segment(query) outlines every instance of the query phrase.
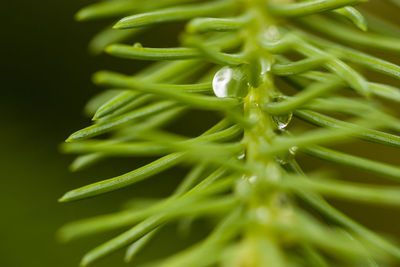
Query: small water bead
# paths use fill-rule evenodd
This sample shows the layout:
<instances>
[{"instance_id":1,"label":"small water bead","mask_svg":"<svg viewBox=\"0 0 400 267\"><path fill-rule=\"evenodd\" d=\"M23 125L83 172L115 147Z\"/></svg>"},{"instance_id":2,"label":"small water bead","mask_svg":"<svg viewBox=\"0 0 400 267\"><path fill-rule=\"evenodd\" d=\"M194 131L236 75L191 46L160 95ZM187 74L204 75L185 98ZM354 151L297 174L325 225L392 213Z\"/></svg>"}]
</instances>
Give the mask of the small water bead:
<instances>
[{"instance_id":1,"label":"small water bead","mask_svg":"<svg viewBox=\"0 0 400 267\"><path fill-rule=\"evenodd\" d=\"M264 58L263 57L260 61L261 65L261 75L263 76L268 72L271 70L271 60L268 60Z\"/></svg>"},{"instance_id":2,"label":"small water bead","mask_svg":"<svg viewBox=\"0 0 400 267\"><path fill-rule=\"evenodd\" d=\"M221 98L230 97L237 98L241 98L245 97L248 93L249 89L248 78L243 68L244 67L227 67L227 66L220 69L215 75L213 79L213 90L216 96Z\"/></svg>"},{"instance_id":3,"label":"small water bead","mask_svg":"<svg viewBox=\"0 0 400 267\"><path fill-rule=\"evenodd\" d=\"M298 149L298 147L296 146L294 146L289 149L289 153L293 158L295 156Z\"/></svg>"},{"instance_id":4,"label":"small water bead","mask_svg":"<svg viewBox=\"0 0 400 267\"><path fill-rule=\"evenodd\" d=\"M265 83L267 80L267 73L271 71L272 63L272 59L268 59L263 57L261 58L260 59L260 72L259 77L260 75L260 81L261 83Z\"/></svg>"},{"instance_id":5,"label":"small water bead","mask_svg":"<svg viewBox=\"0 0 400 267\"><path fill-rule=\"evenodd\" d=\"M137 42L135 43L134 43L133 47L138 48L143 48L143 45L141 43Z\"/></svg>"},{"instance_id":6,"label":"small water bead","mask_svg":"<svg viewBox=\"0 0 400 267\"><path fill-rule=\"evenodd\" d=\"M279 130L284 130L290 123L292 119L293 115L292 113L287 113L289 114L279 115L272 116L272 118L274 122Z\"/></svg>"},{"instance_id":7,"label":"small water bead","mask_svg":"<svg viewBox=\"0 0 400 267\"><path fill-rule=\"evenodd\" d=\"M294 159L298 150L298 148L297 146L293 146L284 154L277 157L276 156L276 161L281 165L285 165L289 163L290 161Z\"/></svg>"},{"instance_id":8,"label":"small water bead","mask_svg":"<svg viewBox=\"0 0 400 267\"><path fill-rule=\"evenodd\" d=\"M279 115L273 115L272 118L278 129L279 130L284 130L290 123L293 117L293 113L290 112L290 113ZM276 96L275 98L274 96L273 102L280 102L286 99L282 96Z\"/></svg>"},{"instance_id":9,"label":"small water bead","mask_svg":"<svg viewBox=\"0 0 400 267\"><path fill-rule=\"evenodd\" d=\"M276 157L275 159L277 163L281 165L282 166L288 164L289 162L286 157Z\"/></svg>"},{"instance_id":10,"label":"small water bead","mask_svg":"<svg viewBox=\"0 0 400 267\"><path fill-rule=\"evenodd\" d=\"M240 160L245 159L246 155L247 154L243 153L242 154L238 156L239 161Z\"/></svg>"}]
</instances>

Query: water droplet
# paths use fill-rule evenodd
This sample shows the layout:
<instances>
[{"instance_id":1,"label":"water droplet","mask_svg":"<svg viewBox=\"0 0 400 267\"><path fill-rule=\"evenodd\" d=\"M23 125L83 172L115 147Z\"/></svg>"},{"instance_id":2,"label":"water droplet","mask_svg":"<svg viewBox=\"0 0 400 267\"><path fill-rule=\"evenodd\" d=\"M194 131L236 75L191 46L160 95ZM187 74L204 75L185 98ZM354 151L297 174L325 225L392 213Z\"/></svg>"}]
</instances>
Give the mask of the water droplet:
<instances>
[{"instance_id":1,"label":"water droplet","mask_svg":"<svg viewBox=\"0 0 400 267\"><path fill-rule=\"evenodd\" d=\"M283 130L288 126L292 119L293 115L293 113L286 113L288 114L276 115L272 116L272 119L275 123L278 129L279 130ZM273 102L280 102L286 99L284 96L276 96L273 98Z\"/></svg>"},{"instance_id":2,"label":"water droplet","mask_svg":"<svg viewBox=\"0 0 400 267\"><path fill-rule=\"evenodd\" d=\"M288 126L292 119L293 114L291 113L287 114L281 115L276 115L272 117L273 120L277 126L279 130L283 130Z\"/></svg>"},{"instance_id":3,"label":"water droplet","mask_svg":"<svg viewBox=\"0 0 400 267\"><path fill-rule=\"evenodd\" d=\"M245 97L248 93L249 88L247 74L246 76L245 72L242 67L233 67L235 68L227 67L223 67L216 73L213 79L213 90L216 96L222 98L229 97L233 97L238 98Z\"/></svg>"},{"instance_id":4,"label":"water droplet","mask_svg":"<svg viewBox=\"0 0 400 267\"><path fill-rule=\"evenodd\" d=\"M243 153L242 154L238 156L239 161L240 160L245 159L246 155L247 154Z\"/></svg>"},{"instance_id":5,"label":"water droplet","mask_svg":"<svg viewBox=\"0 0 400 267\"><path fill-rule=\"evenodd\" d=\"M259 77L260 83L265 83L267 80L267 73L270 72L271 68L271 59L263 58L263 56L260 60L259 65L260 63L260 70Z\"/></svg>"},{"instance_id":6,"label":"water droplet","mask_svg":"<svg viewBox=\"0 0 400 267\"><path fill-rule=\"evenodd\" d=\"M284 154L277 157L276 160L280 165L284 165L289 163L289 162L295 158L298 148L297 146L293 146L287 151L289 152L284 153Z\"/></svg>"},{"instance_id":7,"label":"water droplet","mask_svg":"<svg viewBox=\"0 0 400 267\"><path fill-rule=\"evenodd\" d=\"M261 73L259 73L263 76L268 72L271 70L271 60L268 60L263 58L262 60L261 58Z\"/></svg>"},{"instance_id":8,"label":"water droplet","mask_svg":"<svg viewBox=\"0 0 400 267\"><path fill-rule=\"evenodd\" d=\"M275 158L277 163L278 163L282 166L287 164L290 162L288 161L286 156L283 157L277 157Z\"/></svg>"},{"instance_id":9,"label":"water droplet","mask_svg":"<svg viewBox=\"0 0 400 267\"><path fill-rule=\"evenodd\" d=\"M298 149L298 147L296 146L294 146L289 149L289 153L291 156L295 156Z\"/></svg>"},{"instance_id":10,"label":"water droplet","mask_svg":"<svg viewBox=\"0 0 400 267\"><path fill-rule=\"evenodd\" d=\"M138 48L143 48L142 44L138 42L137 42L135 43L134 43L133 47Z\"/></svg>"}]
</instances>

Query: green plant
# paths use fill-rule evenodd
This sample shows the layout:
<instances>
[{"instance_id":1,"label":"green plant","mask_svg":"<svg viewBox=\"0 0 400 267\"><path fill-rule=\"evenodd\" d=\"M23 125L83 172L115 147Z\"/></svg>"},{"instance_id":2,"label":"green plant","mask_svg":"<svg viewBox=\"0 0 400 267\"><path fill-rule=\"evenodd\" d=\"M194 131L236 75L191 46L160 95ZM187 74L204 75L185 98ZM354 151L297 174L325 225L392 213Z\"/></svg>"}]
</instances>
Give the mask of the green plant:
<instances>
[{"instance_id":1,"label":"green plant","mask_svg":"<svg viewBox=\"0 0 400 267\"><path fill-rule=\"evenodd\" d=\"M216 222L215 228L205 240L154 265L162 266L362 266L395 265L400 262L400 250L393 244L344 215L324 200L324 196L389 205L400 205L400 187L374 185L341 180L331 173L321 172L304 173L295 159L297 153L305 153L313 157L377 174L396 181L400 178L400 168L325 147L357 139L400 148L400 137L387 131L400 132L399 120L384 107L382 99L400 103L400 91L391 85L368 81L360 72L374 71L396 79L400 79L400 66L361 51L361 47L373 51L388 51L392 57L400 50L400 28L368 11L361 13L352 6L364 1L356 0L311 0L307 1L277 0L219 0L215 1L183 0L115 0L101 2L85 8L76 15L79 20L130 15L97 36L90 45L94 52L105 51L114 56L130 59L159 61L133 77L104 70L94 75L94 82L109 89L92 100L87 108L94 113L94 124L71 135L63 146L64 152L81 154L73 164L75 170L112 156L161 156L158 160L126 174L79 188L66 193L59 201L64 202L91 197L129 186L182 163L190 164L193 168L170 197L147 205L141 209L132 209L71 223L60 229L60 237L65 240L128 226L132 228L89 252L82 260L83 267L114 251L127 246L127 260L131 258L150 241L165 224L178 220L189 220L203 216L211 216ZM146 48L141 45L116 44L160 24L187 20L185 33L181 37L183 46L175 48ZM198 137L188 138L162 130L168 123L193 109L212 111L221 121ZM292 116L309 124L290 127ZM107 134L107 139L89 139ZM392 0L392 4L400 5L400 1Z\"/></svg>"}]
</instances>

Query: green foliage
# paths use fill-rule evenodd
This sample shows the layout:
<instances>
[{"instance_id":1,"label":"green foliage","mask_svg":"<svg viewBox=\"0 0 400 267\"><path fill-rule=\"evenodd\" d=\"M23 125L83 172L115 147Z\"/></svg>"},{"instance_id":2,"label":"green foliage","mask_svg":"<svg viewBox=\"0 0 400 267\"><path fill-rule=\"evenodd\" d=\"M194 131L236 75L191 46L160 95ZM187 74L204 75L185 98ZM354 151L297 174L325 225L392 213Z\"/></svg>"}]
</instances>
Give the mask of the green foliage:
<instances>
[{"instance_id":1,"label":"green foliage","mask_svg":"<svg viewBox=\"0 0 400 267\"><path fill-rule=\"evenodd\" d=\"M400 187L350 182L339 179L335 174L323 172L304 173L296 161L296 156L301 153L323 160L377 174L397 182L400 178L400 167L335 150L332 146L358 139L400 149L400 137L392 132L400 132L399 120L382 105L382 101L400 102L400 91L392 85L369 81L361 72L372 71L400 80L400 66L360 50L364 48L372 53L384 51L395 57L400 49L400 28L371 13L357 10L354 6L363 0L311 0L307 1L259 0L113 0L94 4L79 11L76 17L81 20L126 16L113 26L96 36L91 45L93 52L104 50L111 55L126 59L158 61L133 76L107 71L100 71L94 75L94 82L108 89L88 103L87 112L93 116L94 124L73 134L62 147L64 152L81 154L71 166L76 170L92 165L105 158L119 156L155 156L157 160L123 175L84 186L66 193L59 201L66 202L94 196L132 185L181 164L189 165L192 169L169 198L152 200L148 204L114 213L70 223L60 229L59 238L66 241L101 232L129 227L130 229L88 252L81 262L85 266L119 249L127 247L126 260L131 261L168 223L205 217L213 217L214 230L201 242L168 258L149 263L153 266L397 266L400 261L400 249L384 238L362 226L334 208L324 197L384 205L400 205ZM123 44L124 40L150 30L158 24L187 21L185 33L181 37L182 47L147 48L138 43L133 45ZM185 137L166 131L166 126L194 109L210 111L222 120L213 127L196 137ZM310 127L291 127L291 119L306 122ZM399 5L399 1L391 0L392 5Z\"/></svg>"}]
</instances>

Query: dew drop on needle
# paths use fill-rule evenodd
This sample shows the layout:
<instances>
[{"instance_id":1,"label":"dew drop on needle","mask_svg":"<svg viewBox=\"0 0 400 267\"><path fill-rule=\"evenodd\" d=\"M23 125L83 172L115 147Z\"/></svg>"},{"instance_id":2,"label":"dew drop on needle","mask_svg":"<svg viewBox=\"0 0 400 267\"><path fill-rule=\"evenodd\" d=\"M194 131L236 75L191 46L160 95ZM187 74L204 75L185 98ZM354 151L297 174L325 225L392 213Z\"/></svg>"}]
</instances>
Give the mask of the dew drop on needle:
<instances>
[{"instance_id":1,"label":"dew drop on needle","mask_svg":"<svg viewBox=\"0 0 400 267\"><path fill-rule=\"evenodd\" d=\"M248 94L249 88L248 78L243 67L229 67L225 66L218 71L215 75L213 79L213 89L214 93L217 97L224 98L226 97L239 98L245 97Z\"/></svg>"},{"instance_id":2,"label":"dew drop on needle","mask_svg":"<svg viewBox=\"0 0 400 267\"><path fill-rule=\"evenodd\" d=\"M274 122L279 130L284 130L290 123L292 119L293 114L291 113L287 113L289 114L277 115L272 116L272 118Z\"/></svg>"}]
</instances>

